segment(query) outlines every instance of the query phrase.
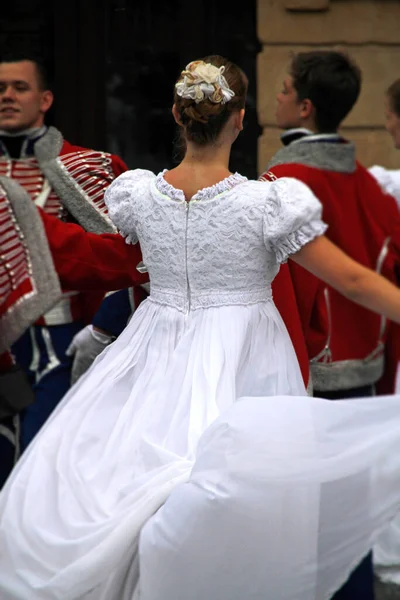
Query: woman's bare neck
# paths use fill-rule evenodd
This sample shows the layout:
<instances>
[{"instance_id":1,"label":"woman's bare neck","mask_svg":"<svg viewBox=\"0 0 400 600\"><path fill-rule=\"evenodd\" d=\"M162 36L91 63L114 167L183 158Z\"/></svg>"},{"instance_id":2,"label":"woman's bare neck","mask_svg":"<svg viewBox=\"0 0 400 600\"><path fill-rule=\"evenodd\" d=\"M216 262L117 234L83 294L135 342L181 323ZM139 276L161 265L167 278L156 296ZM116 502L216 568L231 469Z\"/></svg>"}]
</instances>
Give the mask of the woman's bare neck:
<instances>
[{"instance_id":1,"label":"woman's bare neck","mask_svg":"<svg viewBox=\"0 0 400 600\"><path fill-rule=\"evenodd\" d=\"M198 191L212 186L229 177L231 173L225 165L193 165L181 163L179 166L165 173L165 180L176 189L182 190L188 202Z\"/></svg>"},{"instance_id":2,"label":"woman's bare neck","mask_svg":"<svg viewBox=\"0 0 400 600\"><path fill-rule=\"evenodd\" d=\"M175 188L183 191L185 196L186 200L190 200L199 190L212 186L227 178L231 173L229 167L230 147L220 146L194 147L189 144L184 158L178 166L165 174L165 180Z\"/></svg>"}]
</instances>

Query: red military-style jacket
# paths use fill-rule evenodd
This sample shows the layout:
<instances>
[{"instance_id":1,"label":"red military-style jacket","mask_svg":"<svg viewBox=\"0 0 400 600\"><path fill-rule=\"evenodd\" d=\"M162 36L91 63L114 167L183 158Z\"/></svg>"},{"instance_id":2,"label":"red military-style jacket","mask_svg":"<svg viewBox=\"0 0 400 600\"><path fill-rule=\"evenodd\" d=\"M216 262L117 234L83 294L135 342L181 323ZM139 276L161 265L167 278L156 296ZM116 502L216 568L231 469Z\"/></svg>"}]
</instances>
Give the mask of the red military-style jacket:
<instances>
[{"instance_id":1,"label":"red military-style jacket","mask_svg":"<svg viewBox=\"0 0 400 600\"><path fill-rule=\"evenodd\" d=\"M26 137L20 158L12 158L8 155L6 145L0 142L0 176L12 179L25 191L38 208L62 220L79 223L86 230L96 233L115 232L115 228L108 217L104 199L105 190L117 176L128 169L121 159L108 153L84 148L70 144L55 127L39 129L36 136ZM58 303L35 321L40 325L58 325L77 321L90 322L104 295L100 292L71 290L61 296Z\"/></svg>"},{"instance_id":2,"label":"red military-style jacket","mask_svg":"<svg viewBox=\"0 0 400 600\"><path fill-rule=\"evenodd\" d=\"M312 382L311 381L308 355L304 332L303 333L302 322L297 305L295 291L292 281L288 264L282 264L278 274L272 282L272 291L274 302L285 324L288 331L296 353L305 386L311 391Z\"/></svg>"},{"instance_id":3,"label":"red military-style jacket","mask_svg":"<svg viewBox=\"0 0 400 600\"><path fill-rule=\"evenodd\" d=\"M323 219L328 225L326 236L357 261L396 282L396 267L400 259L400 217L395 200L383 192L376 181L364 167L355 160L354 145L336 136L307 136L290 144L277 153L268 166L268 171L261 177L268 180L283 177L294 177L308 185L323 205ZM353 303L298 265L289 261L290 278L297 305L296 309L301 323L308 355L313 388L319 392L344 390L376 384L385 373L385 354L387 350L388 324L384 318ZM275 281L274 299L279 310L288 310L288 298L279 279L287 275L282 270ZM400 356L392 356L386 364L396 365ZM390 383L386 382L386 391L393 388L393 377ZM392 352L399 352L395 344L391 344Z\"/></svg>"},{"instance_id":4,"label":"red military-style jacket","mask_svg":"<svg viewBox=\"0 0 400 600\"><path fill-rule=\"evenodd\" d=\"M148 282L148 275L138 271L137 266L143 261L139 245L128 245L119 234L96 234L88 233L78 225L64 222L37 209L25 194L12 193L9 197L7 191L19 186L15 182L0 177L0 225L2 233L0 237L0 370L10 366L6 351L39 316L53 307L62 295L62 290L96 290L102 293L131 286L140 286Z\"/></svg>"}]
</instances>

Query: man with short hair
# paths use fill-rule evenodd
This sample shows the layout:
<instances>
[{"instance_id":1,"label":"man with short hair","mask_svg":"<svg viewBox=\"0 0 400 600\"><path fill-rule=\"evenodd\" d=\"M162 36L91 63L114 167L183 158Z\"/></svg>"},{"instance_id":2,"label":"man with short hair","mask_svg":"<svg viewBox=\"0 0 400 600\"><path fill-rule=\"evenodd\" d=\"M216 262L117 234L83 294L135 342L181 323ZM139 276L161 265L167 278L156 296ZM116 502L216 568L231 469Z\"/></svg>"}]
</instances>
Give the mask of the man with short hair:
<instances>
[{"instance_id":1,"label":"man with short hair","mask_svg":"<svg viewBox=\"0 0 400 600\"><path fill-rule=\"evenodd\" d=\"M358 99L361 86L361 72L357 65L344 53L333 51L314 51L300 53L294 56L277 100L276 120L278 125L284 132L281 137L284 147L273 157L261 178L267 180L283 177L294 177L308 185L323 204L323 219L328 225L327 236L355 260L395 281L395 266L400 256L400 220L395 200L383 192L374 178L356 159L354 145L338 133L339 127ZM299 266L292 263L289 268L307 348L314 395L332 399L373 395L376 384L383 374L386 333L386 320L371 312L355 305ZM334 596L335 600L374 599L372 558L369 554L351 576L345 586ZM274 296L278 309L287 302L286 298L275 291Z\"/></svg>"},{"instance_id":2,"label":"man with short hair","mask_svg":"<svg viewBox=\"0 0 400 600\"><path fill-rule=\"evenodd\" d=\"M24 55L1 57L0 66L0 175L11 178L28 193L34 203L47 213L64 220L77 222L87 230L95 233L114 232L114 227L108 216L104 200L105 190L118 175L127 170L126 165L117 157L104 152L78 147L64 140L60 130L45 125L45 117L53 102L53 96L46 78L46 71L39 62ZM104 296L102 291L87 292L69 291L63 294L59 302L35 322L12 347L16 361L25 369L35 390L35 402L24 411L21 421L21 445L23 450L41 427L70 386L72 358L65 354L75 334L91 321ZM10 265L13 259L10 255Z\"/></svg>"}]
</instances>

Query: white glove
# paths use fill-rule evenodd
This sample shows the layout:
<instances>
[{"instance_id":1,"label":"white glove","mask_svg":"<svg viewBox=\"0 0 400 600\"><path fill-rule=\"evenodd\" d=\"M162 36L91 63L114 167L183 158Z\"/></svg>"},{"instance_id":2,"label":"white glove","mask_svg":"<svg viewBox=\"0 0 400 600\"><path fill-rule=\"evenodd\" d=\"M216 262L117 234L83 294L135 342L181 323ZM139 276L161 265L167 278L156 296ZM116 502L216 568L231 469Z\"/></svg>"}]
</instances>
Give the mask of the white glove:
<instances>
[{"instance_id":1,"label":"white glove","mask_svg":"<svg viewBox=\"0 0 400 600\"><path fill-rule=\"evenodd\" d=\"M114 339L114 337L100 332L94 329L92 325L88 325L75 335L66 352L66 356L74 356L71 377L71 384L75 383L80 376L87 371L96 358Z\"/></svg>"}]
</instances>

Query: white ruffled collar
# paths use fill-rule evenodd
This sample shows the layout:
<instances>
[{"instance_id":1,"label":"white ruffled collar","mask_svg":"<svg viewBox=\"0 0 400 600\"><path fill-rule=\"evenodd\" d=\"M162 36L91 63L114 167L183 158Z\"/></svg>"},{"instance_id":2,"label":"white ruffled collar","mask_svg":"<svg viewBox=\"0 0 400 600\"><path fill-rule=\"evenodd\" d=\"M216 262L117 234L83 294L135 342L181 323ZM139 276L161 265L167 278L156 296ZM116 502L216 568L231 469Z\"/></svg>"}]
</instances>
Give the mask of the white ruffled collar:
<instances>
[{"instance_id":1,"label":"white ruffled collar","mask_svg":"<svg viewBox=\"0 0 400 600\"><path fill-rule=\"evenodd\" d=\"M236 172L217 183L211 186L199 190L191 199L196 201L212 199L218 195L231 189L237 185L247 181L247 178ZM174 187L165 180L164 176L168 169L165 169L156 176L155 184L158 191L172 199L180 201L186 201L185 195L183 191Z\"/></svg>"}]
</instances>

